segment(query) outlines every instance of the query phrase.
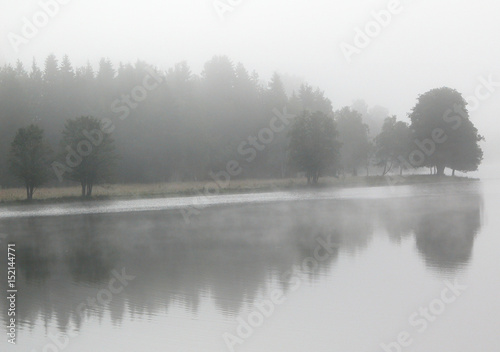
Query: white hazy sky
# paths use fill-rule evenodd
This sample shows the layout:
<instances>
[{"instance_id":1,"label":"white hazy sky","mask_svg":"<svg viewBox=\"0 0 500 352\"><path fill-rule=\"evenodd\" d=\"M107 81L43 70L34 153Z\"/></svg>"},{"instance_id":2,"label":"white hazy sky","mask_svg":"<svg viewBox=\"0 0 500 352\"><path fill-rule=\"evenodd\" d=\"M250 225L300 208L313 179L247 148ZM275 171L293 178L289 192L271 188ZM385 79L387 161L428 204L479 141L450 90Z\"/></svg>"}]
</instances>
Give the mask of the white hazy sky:
<instances>
[{"instance_id":1,"label":"white hazy sky","mask_svg":"<svg viewBox=\"0 0 500 352\"><path fill-rule=\"evenodd\" d=\"M384 105L402 120L413 106L418 95L436 87L447 86L457 89L466 97L473 95L480 82L478 78L491 76L499 87L471 113L472 120L487 139L484 146L486 159L494 160L499 145L500 68L500 2L493 0L460 1L454 0L400 0L401 12L394 15L391 20L361 53L353 55L351 64L347 62L340 48L342 42L353 43L356 27L363 28L372 19L372 12L386 9L391 0L303 0L222 0L218 3L234 3L233 12L226 12L222 21L214 8L215 0L135 1L119 0L68 0L40 31L16 52L8 39L8 33L21 34L24 17L30 19L41 10L40 2L45 3L57 0L26 1L0 0L0 63L14 63L18 58L29 66L34 56L40 64L50 52L60 57L67 53L74 64L83 65L88 60L96 64L101 57L108 57L114 62L135 62L138 58L165 69L185 59L195 73L200 73L203 63L215 55L227 55L235 62L241 62L250 70L254 69L266 80L274 70L302 77L314 86L319 86L332 101L335 109L350 104L357 98L364 98L369 105Z\"/></svg>"}]
</instances>

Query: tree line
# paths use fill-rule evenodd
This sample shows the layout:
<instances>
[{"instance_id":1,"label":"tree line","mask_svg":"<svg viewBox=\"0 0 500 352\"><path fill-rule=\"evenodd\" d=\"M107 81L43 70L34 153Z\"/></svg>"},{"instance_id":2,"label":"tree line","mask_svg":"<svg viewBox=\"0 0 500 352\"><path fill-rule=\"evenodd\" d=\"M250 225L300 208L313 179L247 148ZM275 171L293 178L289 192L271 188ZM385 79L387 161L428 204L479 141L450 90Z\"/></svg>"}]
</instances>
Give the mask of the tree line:
<instances>
[{"instance_id":1,"label":"tree line","mask_svg":"<svg viewBox=\"0 0 500 352\"><path fill-rule=\"evenodd\" d=\"M42 69L34 61L29 73L20 62L0 68L0 120L2 125L0 143L0 185L4 187L18 185L22 179L30 199L35 188L46 182L53 185L65 185L73 181L80 182L83 196L91 196L93 184L101 182L139 183L207 180L209 173L224 169L228 160L241 160L243 166L239 178L275 178L290 177L301 171L314 184L322 175L357 174L360 169L378 168L385 174L398 166L400 170L423 167L435 167L440 175L446 167L462 171L476 170L483 154L478 143L482 138L469 119L465 102L459 93L449 88L440 88L421 95L410 115L410 123L399 121L380 106L369 110L363 101L355 101L352 106L333 111L332 103L319 88L314 88L304 82L290 86L276 72L268 82L261 80L256 72L249 73L241 63L235 64L226 56L217 56L208 61L200 75L193 74L185 61L163 72L140 60L135 64L121 64L116 69L108 59L101 59L97 71L89 64L75 69L67 56L60 61L53 55L48 55ZM271 135L264 129L276 116L276 111L296 117Z\"/></svg>"},{"instance_id":2,"label":"tree line","mask_svg":"<svg viewBox=\"0 0 500 352\"><path fill-rule=\"evenodd\" d=\"M444 175L445 168L450 168L454 176L456 171L468 172L477 170L483 158L483 153L479 143L485 139L470 120L465 101L461 94L455 90L447 87L441 87L429 91L419 96L416 104L408 115L410 122L398 121L396 116L389 116L385 118L380 132L371 141L368 136L369 128L363 121L362 114L358 111L347 107L335 112L332 118L321 112L313 113L306 111L296 118L290 133L290 159L300 171L304 171L309 182L316 183L320 174L350 173L356 176L359 168L364 166L368 172L371 165L381 168L383 176L395 168L399 168L399 174L403 175L403 170L415 170L427 166L438 176Z\"/></svg>"}]
</instances>

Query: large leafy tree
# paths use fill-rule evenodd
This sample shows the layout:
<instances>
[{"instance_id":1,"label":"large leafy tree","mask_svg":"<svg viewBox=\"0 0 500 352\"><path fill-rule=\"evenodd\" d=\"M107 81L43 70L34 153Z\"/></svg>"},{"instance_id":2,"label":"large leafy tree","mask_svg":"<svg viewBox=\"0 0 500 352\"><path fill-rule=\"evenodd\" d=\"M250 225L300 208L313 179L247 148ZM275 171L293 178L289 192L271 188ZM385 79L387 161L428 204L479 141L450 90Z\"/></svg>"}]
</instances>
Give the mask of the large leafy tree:
<instances>
[{"instance_id":1,"label":"large leafy tree","mask_svg":"<svg viewBox=\"0 0 500 352\"><path fill-rule=\"evenodd\" d=\"M289 153L290 161L297 170L305 172L308 184L312 183L316 184L320 176L329 169L334 168L335 163L338 159L340 144L337 140L337 131L335 123L332 118L321 112L310 113L306 111L295 118L289 133L290 138L289 147Z\"/></svg>"},{"instance_id":2,"label":"large leafy tree","mask_svg":"<svg viewBox=\"0 0 500 352\"><path fill-rule=\"evenodd\" d=\"M342 145L341 154L341 164L344 171L350 171L353 175L357 175L358 169L361 165L366 165L370 148L370 145L368 139L368 126L363 123L362 116L359 112L348 107L345 107L335 113L335 117Z\"/></svg>"},{"instance_id":3,"label":"large leafy tree","mask_svg":"<svg viewBox=\"0 0 500 352\"><path fill-rule=\"evenodd\" d=\"M385 118L382 130L375 139L375 154L379 165L383 166L383 175L384 175L391 170L393 166L400 166L400 173L401 175L404 167L402 160L406 160L411 148L411 135L409 127L407 123L402 121L397 121L396 116L394 116Z\"/></svg>"},{"instance_id":4,"label":"large leafy tree","mask_svg":"<svg viewBox=\"0 0 500 352\"><path fill-rule=\"evenodd\" d=\"M415 143L415 150L418 146L421 151L420 155L425 157L423 162L416 166L436 167L437 175L443 175L446 167L462 171L473 171L477 169L482 160L482 151L478 143L483 139L471 121L466 106L466 102L460 93L453 89L446 87L431 90L419 96L417 103L410 113L412 136Z\"/></svg>"},{"instance_id":5,"label":"large leafy tree","mask_svg":"<svg viewBox=\"0 0 500 352\"><path fill-rule=\"evenodd\" d=\"M93 186L98 183L109 181L111 175L112 167L116 158L115 151L114 142L110 134L105 132L105 127L100 119L93 117L88 117L85 116L74 119L67 120L62 135L61 145L64 150L65 162L69 169L69 178L80 183L82 192L82 197L92 195Z\"/></svg>"},{"instance_id":6,"label":"large leafy tree","mask_svg":"<svg viewBox=\"0 0 500 352\"><path fill-rule=\"evenodd\" d=\"M42 185L48 178L48 169L49 157L51 152L50 147L44 139L44 133L42 128L32 124L27 127L18 129L14 139L11 145L9 161L10 161L10 169L15 176L23 181L26 188L27 198L29 200L33 199L33 194L36 188Z\"/></svg>"},{"instance_id":7,"label":"large leafy tree","mask_svg":"<svg viewBox=\"0 0 500 352\"><path fill-rule=\"evenodd\" d=\"M483 152L479 144L479 142L485 139L477 133L479 132L468 118L463 121L463 127L459 129L452 137L448 143L450 144L450 149L452 150L450 159L447 162L446 166L452 169L453 176L456 170L464 172L473 171L477 170L483 158Z\"/></svg>"}]
</instances>

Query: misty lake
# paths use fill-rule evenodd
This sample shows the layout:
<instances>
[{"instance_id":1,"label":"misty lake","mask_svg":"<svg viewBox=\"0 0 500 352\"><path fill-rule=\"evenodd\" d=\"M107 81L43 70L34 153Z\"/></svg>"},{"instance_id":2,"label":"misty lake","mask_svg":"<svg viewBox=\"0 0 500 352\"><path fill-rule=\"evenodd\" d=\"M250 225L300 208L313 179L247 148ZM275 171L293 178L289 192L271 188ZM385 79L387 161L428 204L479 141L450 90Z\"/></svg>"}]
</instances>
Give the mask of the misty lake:
<instances>
[{"instance_id":1,"label":"misty lake","mask_svg":"<svg viewBox=\"0 0 500 352\"><path fill-rule=\"evenodd\" d=\"M500 216L500 182L493 180L482 182L308 191L214 196L202 200L194 198L172 198L48 205L17 205L0 207L1 267L7 268L7 243L16 244L17 289L16 316L17 328L16 351L229 351L356 351L494 352L500 350ZM205 206L187 221L179 210L201 202ZM0 305L2 324L7 327L9 301L3 298ZM0 342L0 351L14 350L4 335ZM4 272L0 286L6 296L7 280Z\"/></svg>"}]
</instances>

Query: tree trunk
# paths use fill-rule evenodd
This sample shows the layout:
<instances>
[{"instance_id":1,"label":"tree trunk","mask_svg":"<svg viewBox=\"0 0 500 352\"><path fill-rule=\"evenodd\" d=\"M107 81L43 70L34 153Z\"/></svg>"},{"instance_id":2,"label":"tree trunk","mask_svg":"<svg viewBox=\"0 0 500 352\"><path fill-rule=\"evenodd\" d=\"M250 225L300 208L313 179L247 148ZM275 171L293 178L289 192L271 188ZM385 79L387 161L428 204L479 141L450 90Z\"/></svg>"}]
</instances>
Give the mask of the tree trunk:
<instances>
[{"instance_id":1,"label":"tree trunk","mask_svg":"<svg viewBox=\"0 0 500 352\"><path fill-rule=\"evenodd\" d=\"M85 197L86 191L86 185L84 181L81 181L81 185L82 197Z\"/></svg>"},{"instance_id":2,"label":"tree trunk","mask_svg":"<svg viewBox=\"0 0 500 352\"><path fill-rule=\"evenodd\" d=\"M89 197L91 197L92 193L92 189L93 187L92 183L88 183L87 186L86 196Z\"/></svg>"},{"instance_id":3,"label":"tree trunk","mask_svg":"<svg viewBox=\"0 0 500 352\"><path fill-rule=\"evenodd\" d=\"M286 158L287 160L286 153L286 149L284 150L282 150L282 158L281 173L281 177L282 179L285 178L286 172Z\"/></svg>"},{"instance_id":4,"label":"tree trunk","mask_svg":"<svg viewBox=\"0 0 500 352\"><path fill-rule=\"evenodd\" d=\"M440 164L436 166L436 173L438 176L442 176L444 175L444 171L445 167L443 164Z\"/></svg>"},{"instance_id":5,"label":"tree trunk","mask_svg":"<svg viewBox=\"0 0 500 352\"><path fill-rule=\"evenodd\" d=\"M403 174L403 167L404 166L400 165L400 172L399 173L401 177Z\"/></svg>"},{"instance_id":6,"label":"tree trunk","mask_svg":"<svg viewBox=\"0 0 500 352\"><path fill-rule=\"evenodd\" d=\"M26 187L26 190L27 200L30 201L33 199L34 187L34 185L33 185L28 182L25 183Z\"/></svg>"},{"instance_id":7,"label":"tree trunk","mask_svg":"<svg viewBox=\"0 0 500 352\"><path fill-rule=\"evenodd\" d=\"M455 169L453 169L452 172L452 176L455 176Z\"/></svg>"},{"instance_id":8,"label":"tree trunk","mask_svg":"<svg viewBox=\"0 0 500 352\"><path fill-rule=\"evenodd\" d=\"M390 163L389 167L387 167L387 161L384 165L384 171L383 176L384 176L392 170L393 165L393 161L391 161L391 165Z\"/></svg>"},{"instance_id":9,"label":"tree trunk","mask_svg":"<svg viewBox=\"0 0 500 352\"><path fill-rule=\"evenodd\" d=\"M315 184L315 186L318 182L319 176L319 172L314 172L313 175L313 184Z\"/></svg>"}]
</instances>

